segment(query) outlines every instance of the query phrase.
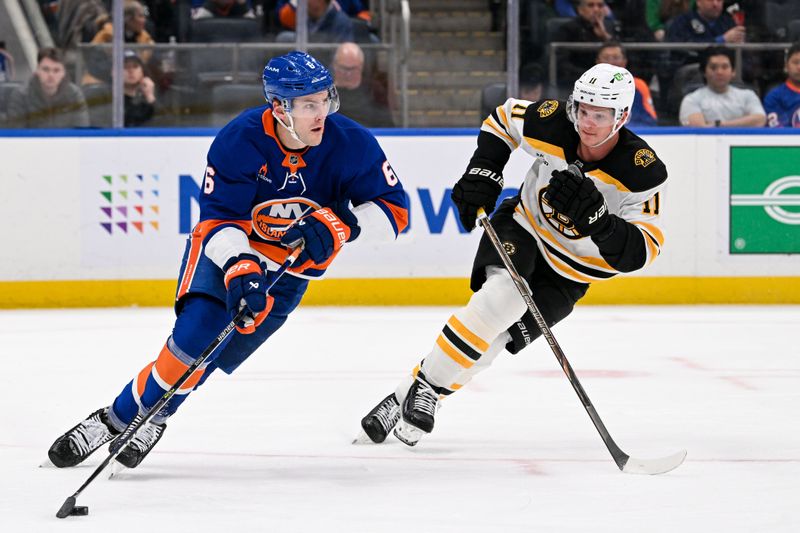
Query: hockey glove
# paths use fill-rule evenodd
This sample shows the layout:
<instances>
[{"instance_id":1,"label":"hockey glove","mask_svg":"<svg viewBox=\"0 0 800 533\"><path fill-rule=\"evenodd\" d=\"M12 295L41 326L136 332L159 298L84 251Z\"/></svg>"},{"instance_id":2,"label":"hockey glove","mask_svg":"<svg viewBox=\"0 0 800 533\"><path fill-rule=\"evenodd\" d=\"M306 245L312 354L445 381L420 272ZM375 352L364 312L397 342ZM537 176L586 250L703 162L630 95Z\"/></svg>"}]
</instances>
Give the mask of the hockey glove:
<instances>
[{"instance_id":1,"label":"hockey glove","mask_svg":"<svg viewBox=\"0 0 800 533\"><path fill-rule=\"evenodd\" d=\"M478 209L483 207L488 216L493 211L503 187L502 169L487 160L470 161L468 169L455 185L451 194L451 198L458 210L460 220L465 230L470 231L475 227Z\"/></svg>"},{"instance_id":2,"label":"hockey glove","mask_svg":"<svg viewBox=\"0 0 800 533\"><path fill-rule=\"evenodd\" d=\"M257 256L249 254L241 254L228 260L224 268L225 274L224 280L227 291L226 302L227 309L232 318L245 306L248 310L248 315L245 319L243 325L236 324L237 331L247 334L252 333L264 321L272 306L272 297L267 295L267 280Z\"/></svg>"},{"instance_id":3,"label":"hockey glove","mask_svg":"<svg viewBox=\"0 0 800 533\"><path fill-rule=\"evenodd\" d=\"M346 243L356 238L360 232L357 218L344 203L336 205L336 211L332 208L320 208L298 221L289 228L281 239L281 243L293 248L303 242L305 247L295 263L303 266L309 260L318 265L325 263Z\"/></svg>"},{"instance_id":4,"label":"hockey glove","mask_svg":"<svg viewBox=\"0 0 800 533\"><path fill-rule=\"evenodd\" d=\"M552 172L546 195L547 202L557 212L567 217L572 221L574 229L583 236L601 236L606 235L612 231L614 222L613 217L609 216L608 206L602 194L596 187L592 179L584 176L578 167L574 165L570 165L567 170L556 171Z\"/></svg>"}]
</instances>

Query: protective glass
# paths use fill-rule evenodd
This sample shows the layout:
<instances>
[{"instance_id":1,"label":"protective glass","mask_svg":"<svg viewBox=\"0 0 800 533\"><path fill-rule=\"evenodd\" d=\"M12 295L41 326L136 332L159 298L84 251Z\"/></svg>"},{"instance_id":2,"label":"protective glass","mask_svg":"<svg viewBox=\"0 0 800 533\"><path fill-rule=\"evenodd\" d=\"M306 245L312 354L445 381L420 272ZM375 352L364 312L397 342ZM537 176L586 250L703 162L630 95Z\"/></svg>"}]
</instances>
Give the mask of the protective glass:
<instances>
[{"instance_id":1,"label":"protective glass","mask_svg":"<svg viewBox=\"0 0 800 533\"><path fill-rule=\"evenodd\" d=\"M604 108L590 109L585 106L578 103L575 111L577 122L588 126L603 127L611 126L615 124L614 110L609 108Z\"/></svg>"},{"instance_id":2,"label":"protective glass","mask_svg":"<svg viewBox=\"0 0 800 533\"><path fill-rule=\"evenodd\" d=\"M326 116L335 113L339 108L339 96L334 88L330 88L326 97L322 97L314 95L299 97L292 100L290 114L296 118L312 118L320 116Z\"/></svg>"}]
</instances>

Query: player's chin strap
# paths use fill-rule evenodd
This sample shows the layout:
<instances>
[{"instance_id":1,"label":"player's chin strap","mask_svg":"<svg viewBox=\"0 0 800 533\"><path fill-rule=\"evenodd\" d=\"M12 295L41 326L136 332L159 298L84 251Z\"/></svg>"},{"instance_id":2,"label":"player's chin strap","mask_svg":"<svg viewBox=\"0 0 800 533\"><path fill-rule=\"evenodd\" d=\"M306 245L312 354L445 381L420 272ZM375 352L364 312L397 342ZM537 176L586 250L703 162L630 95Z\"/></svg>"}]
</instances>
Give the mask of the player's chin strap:
<instances>
[{"instance_id":1,"label":"player's chin strap","mask_svg":"<svg viewBox=\"0 0 800 533\"><path fill-rule=\"evenodd\" d=\"M278 116L273 113L273 115L280 125L286 129L290 134L292 138L301 143L306 144L301 140L300 140L294 128L293 119L290 113L286 112L287 117L290 125L288 125L282 121Z\"/></svg>"},{"instance_id":2,"label":"player's chin strap","mask_svg":"<svg viewBox=\"0 0 800 533\"><path fill-rule=\"evenodd\" d=\"M596 148L602 145L607 142L614 137L626 122L627 122L626 117L622 117L624 118L619 119L615 125L612 130L606 138L600 142L594 145L590 145L590 148ZM578 122L576 117L575 127L577 131L578 127Z\"/></svg>"}]
</instances>

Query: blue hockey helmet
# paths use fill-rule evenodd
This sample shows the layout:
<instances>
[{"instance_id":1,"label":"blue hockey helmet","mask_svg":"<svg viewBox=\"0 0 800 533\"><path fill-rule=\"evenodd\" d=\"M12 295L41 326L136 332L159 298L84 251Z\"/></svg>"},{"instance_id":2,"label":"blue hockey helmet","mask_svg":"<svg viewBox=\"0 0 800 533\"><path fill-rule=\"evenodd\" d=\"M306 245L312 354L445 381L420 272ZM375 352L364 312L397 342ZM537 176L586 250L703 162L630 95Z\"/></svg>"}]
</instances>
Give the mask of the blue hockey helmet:
<instances>
[{"instance_id":1,"label":"blue hockey helmet","mask_svg":"<svg viewBox=\"0 0 800 533\"><path fill-rule=\"evenodd\" d=\"M298 51L292 51L285 55L272 58L264 67L262 79L265 98L271 106L274 99L278 99L287 113L291 113L293 99L327 90L329 99L329 114L336 112L339 107L339 100L332 76L326 67L311 55Z\"/></svg>"}]
</instances>

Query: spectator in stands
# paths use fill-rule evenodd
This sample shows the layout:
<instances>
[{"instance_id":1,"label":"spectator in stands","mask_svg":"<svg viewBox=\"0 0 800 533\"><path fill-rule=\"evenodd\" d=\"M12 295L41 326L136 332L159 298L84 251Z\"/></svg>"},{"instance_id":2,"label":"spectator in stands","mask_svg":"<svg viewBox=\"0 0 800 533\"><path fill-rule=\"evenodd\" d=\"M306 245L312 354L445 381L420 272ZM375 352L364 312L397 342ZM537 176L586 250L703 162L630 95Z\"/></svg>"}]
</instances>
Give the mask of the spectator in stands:
<instances>
[{"instance_id":1,"label":"spectator in stands","mask_svg":"<svg viewBox=\"0 0 800 533\"><path fill-rule=\"evenodd\" d=\"M666 41L674 42L740 43L744 42L746 31L744 25L737 25L732 16L723 10L723 0L696 0L696 5L694 9L677 16L669 26L666 35Z\"/></svg>"},{"instance_id":2,"label":"spectator in stands","mask_svg":"<svg viewBox=\"0 0 800 533\"><path fill-rule=\"evenodd\" d=\"M124 67L124 127L131 127L140 126L150 120L154 114L156 101L155 92L155 84L151 78L145 75L145 68L141 58L134 52L129 50L125 52Z\"/></svg>"},{"instance_id":3,"label":"spectator in stands","mask_svg":"<svg viewBox=\"0 0 800 533\"><path fill-rule=\"evenodd\" d=\"M80 89L67 79L62 53L56 48L43 48L37 54L37 68L28 83L11 94L8 105L8 122L12 127L35 128L58 128L85 127L89 125L89 118L87 106Z\"/></svg>"},{"instance_id":4,"label":"spectator in stands","mask_svg":"<svg viewBox=\"0 0 800 533\"><path fill-rule=\"evenodd\" d=\"M645 10L646 22L656 41L663 41L665 37L665 25L673 20L677 16L687 12L695 7L695 0L646 0Z\"/></svg>"},{"instance_id":5,"label":"spectator in stands","mask_svg":"<svg viewBox=\"0 0 800 533\"><path fill-rule=\"evenodd\" d=\"M732 50L718 46L712 46L705 50L701 57L700 67L705 79L706 85L684 97L680 106L679 117L682 125L698 127L761 127L765 125L766 115L758 97L753 90L737 88L731 85L735 73L734 54Z\"/></svg>"},{"instance_id":6,"label":"spectator in stands","mask_svg":"<svg viewBox=\"0 0 800 533\"><path fill-rule=\"evenodd\" d=\"M0 82L12 81L15 75L14 68L14 59L10 52L7 51L5 41L0 41Z\"/></svg>"},{"instance_id":7,"label":"spectator in stands","mask_svg":"<svg viewBox=\"0 0 800 533\"><path fill-rule=\"evenodd\" d=\"M348 16L329 0L308 0L307 4L308 16L308 36L310 42L354 42L353 24ZM281 31L276 38L276 42L294 42L296 38L295 31Z\"/></svg>"},{"instance_id":8,"label":"spectator in stands","mask_svg":"<svg viewBox=\"0 0 800 533\"><path fill-rule=\"evenodd\" d=\"M147 21L147 12L143 5L137 0L125 0L123 11L125 31L124 42L134 44L154 44L155 42L145 28ZM110 83L111 67L110 52L97 49L92 52L87 59L87 71L81 81L82 86L97 83ZM102 23L99 30L92 40L92 44L112 43L113 37L113 25L110 19L106 17ZM145 64L149 63L152 53L149 49L137 52Z\"/></svg>"},{"instance_id":9,"label":"spectator in stands","mask_svg":"<svg viewBox=\"0 0 800 533\"><path fill-rule=\"evenodd\" d=\"M549 0L549 2L553 4L553 8L559 17L573 17L577 16L577 12L575 11L574 2L571 0Z\"/></svg>"},{"instance_id":10,"label":"spectator in stands","mask_svg":"<svg viewBox=\"0 0 800 533\"><path fill-rule=\"evenodd\" d=\"M787 50L785 62L785 70L787 77L785 83L769 92L764 99L764 106L767 113L767 119L769 127L787 127L800 128L800 42L796 42Z\"/></svg>"},{"instance_id":11,"label":"spectator in stands","mask_svg":"<svg viewBox=\"0 0 800 533\"><path fill-rule=\"evenodd\" d=\"M194 20L206 18L212 18L216 17L221 18L225 17L234 18L255 18L254 12L247 0L207 0L191 14Z\"/></svg>"},{"instance_id":12,"label":"spectator in stands","mask_svg":"<svg viewBox=\"0 0 800 533\"><path fill-rule=\"evenodd\" d=\"M332 4L350 17L360 19L371 24L371 14L364 4L361 0L336 0ZM296 0L277 0L276 9L280 25L287 30L294 30L296 23Z\"/></svg>"},{"instance_id":13,"label":"spectator in stands","mask_svg":"<svg viewBox=\"0 0 800 533\"><path fill-rule=\"evenodd\" d=\"M657 126L657 115L648 84L641 78L634 76L634 82L636 90L633 104L631 112L631 118L627 125L630 127L645 126ZM612 41L603 44L597 52L596 63L607 63L618 67L627 68L628 59L622 44Z\"/></svg>"},{"instance_id":14,"label":"spectator in stands","mask_svg":"<svg viewBox=\"0 0 800 533\"><path fill-rule=\"evenodd\" d=\"M604 0L579 0L577 6L577 16L563 25L555 32L553 41L572 42L606 42L616 39L616 33L610 20L606 16L608 11ZM571 87L572 81L579 78L581 74L594 64L594 52L558 50L558 75L559 85L565 87Z\"/></svg>"},{"instance_id":15,"label":"spectator in stands","mask_svg":"<svg viewBox=\"0 0 800 533\"><path fill-rule=\"evenodd\" d=\"M534 63L529 63L524 65L520 68L518 77L519 87L519 98L533 102L537 101L542 99L543 95L545 75L541 65ZM498 102L498 106L504 102Z\"/></svg>"},{"instance_id":16,"label":"spectator in stands","mask_svg":"<svg viewBox=\"0 0 800 533\"><path fill-rule=\"evenodd\" d=\"M394 122L386 102L380 102L376 96L377 92L370 82L365 83L364 77L365 55L358 43L346 42L338 46L333 58L333 74L340 101L340 112L353 120L367 127L394 127Z\"/></svg>"}]
</instances>

